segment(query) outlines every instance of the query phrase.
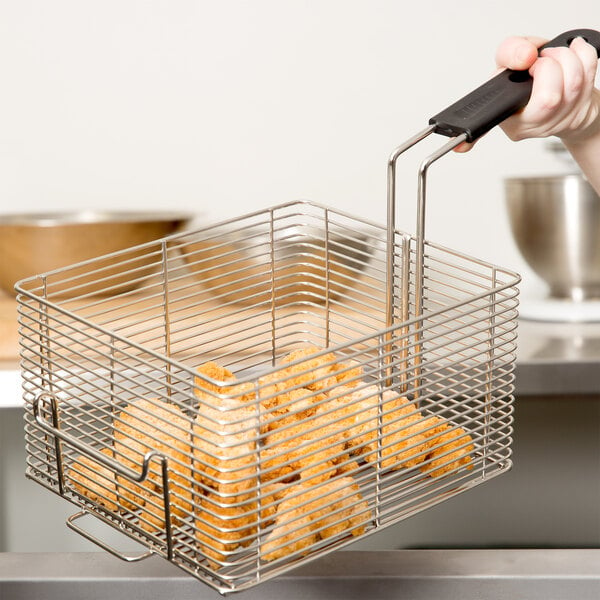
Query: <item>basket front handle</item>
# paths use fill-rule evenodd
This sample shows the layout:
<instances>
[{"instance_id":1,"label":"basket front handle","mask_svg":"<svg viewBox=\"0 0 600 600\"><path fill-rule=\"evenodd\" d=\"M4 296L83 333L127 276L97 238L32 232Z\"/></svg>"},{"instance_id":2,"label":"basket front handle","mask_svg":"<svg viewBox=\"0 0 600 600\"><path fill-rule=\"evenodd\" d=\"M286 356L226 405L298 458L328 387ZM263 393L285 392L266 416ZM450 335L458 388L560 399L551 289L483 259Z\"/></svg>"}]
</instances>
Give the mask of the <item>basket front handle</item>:
<instances>
[{"instance_id":1,"label":"basket front handle","mask_svg":"<svg viewBox=\"0 0 600 600\"><path fill-rule=\"evenodd\" d=\"M150 557L155 553L151 550L146 551L136 555L130 555L120 551L100 539L88 531L76 524L75 521L84 517L89 516L89 513L82 511L68 517L65 524L72 530L91 542L95 544L112 555L126 562L135 562L143 560Z\"/></svg>"},{"instance_id":2,"label":"basket front handle","mask_svg":"<svg viewBox=\"0 0 600 600\"><path fill-rule=\"evenodd\" d=\"M49 402L52 407L52 413L55 419L58 413L56 398L50 394L43 393L33 399L32 409L35 420L37 424L42 430L78 450L83 454L112 470L118 474L138 483L145 481L149 473L151 460L157 459L163 462L167 459L162 454L155 450L150 450L143 456L140 474L133 470L108 457L97 450L82 442L75 437L61 430L57 424L52 424L46 421L41 413L40 403Z\"/></svg>"},{"instance_id":3,"label":"basket front handle","mask_svg":"<svg viewBox=\"0 0 600 600\"><path fill-rule=\"evenodd\" d=\"M525 106L531 95L533 80L528 71L517 71L506 69L429 120L434 132L451 137L455 137L464 134L467 142L472 142ZM576 29L563 33L540 47L539 51L549 47L569 46L575 38L582 38L593 46L600 58L600 32L590 29Z\"/></svg>"}]
</instances>

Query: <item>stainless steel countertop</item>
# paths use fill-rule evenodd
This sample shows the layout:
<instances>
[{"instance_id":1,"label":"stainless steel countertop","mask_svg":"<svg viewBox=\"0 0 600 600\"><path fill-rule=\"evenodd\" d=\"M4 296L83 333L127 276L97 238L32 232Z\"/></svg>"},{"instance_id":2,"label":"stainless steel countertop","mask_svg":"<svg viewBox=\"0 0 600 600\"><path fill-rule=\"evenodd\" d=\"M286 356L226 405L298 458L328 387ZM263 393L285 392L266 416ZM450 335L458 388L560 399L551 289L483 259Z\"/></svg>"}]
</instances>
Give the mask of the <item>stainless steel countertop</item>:
<instances>
[{"instance_id":1,"label":"stainless steel countertop","mask_svg":"<svg viewBox=\"0 0 600 600\"><path fill-rule=\"evenodd\" d=\"M516 371L516 396L538 395L585 394L600 395L600 323L556 323L519 320Z\"/></svg>"},{"instance_id":2,"label":"stainless steel countertop","mask_svg":"<svg viewBox=\"0 0 600 600\"><path fill-rule=\"evenodd\" d=\"M500 600L523 598L530 600L598 600L600 596L600 549L594 550L409 550L361 552L343 551L332 554L235 596L245 600L355 599L450 600ZM219 594L164 560L154 557L137 564L125 563L104 553L40 554L0 554L0 597L4 600L97 600L103 599L121 600L176 598L180 600L202 600L220 598Z\"/></svg>"}]
</instances>

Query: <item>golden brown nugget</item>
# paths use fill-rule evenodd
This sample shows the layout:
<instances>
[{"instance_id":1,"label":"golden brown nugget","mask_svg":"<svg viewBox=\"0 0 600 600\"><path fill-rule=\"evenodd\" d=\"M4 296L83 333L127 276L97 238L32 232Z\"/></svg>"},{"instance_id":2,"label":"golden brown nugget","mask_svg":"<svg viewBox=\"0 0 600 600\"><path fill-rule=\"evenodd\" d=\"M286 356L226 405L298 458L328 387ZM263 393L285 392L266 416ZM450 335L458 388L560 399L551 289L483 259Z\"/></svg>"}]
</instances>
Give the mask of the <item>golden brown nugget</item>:
<instances>
[{"instance_id":1,"label":"golden brown nugget","mask_svg":"<svg viewBox=\"0 0 600 600\"><path fill-rule=\"evenodd\" d=\"M177 406L158 399L144 399L133 402L125 407L114 420L114 448L119 461L132 470L139 472L145 456L149 451L155 451L168 459L168 478L172 501L172 515L184 515L191 510L191 490L192 474L191 469L190 422ZM150 461L150 468L147 479L140 483L130 482L122 476L117 477L124 489L122 493L134 502L140 502L140 498L162 490L163 480L161 462L155 458Z\"/></svg>"},{"instance_id":2,"label":"golden brown nugget","mask_svg":"<svg viewBox=\"0 0 600 600\"><path fill-rule=\"evenodd\" d=\"M331 391L326 402L319 406L319 414L330 414L330 420L339 423L340 430L344 432L349 447L358 450L366 445L376 441L380 433L378 429L380 423L389 422L400 416L407 416L415 412L413 405L409 403L407 399L390 390L385 390L381 395L379 388L375 385L357 388L345 385L338 387Z\"/></svg>"},{"instance_id":3,"label":"golden brown nugget","mask_svg":"<svg viewBox=\"0 0 600 600\"><path fill-rule=\"evenodd\" d=\"M326 419L316 415L307 422L301 422L274 430L265 439L265 445L261 450L262 480L266 482L274 479L289 481L300 477L308 479L325 481L337 473L337 464L347 461L349 457L345 449L345 439L337 426L332 424Z\"/></svg>"},{"instance_id":4,"label":"golden brown nugget","mask_svg":"<svg viewBox=\"0 0 600 600\"><path fill-rule=\"evenodd\" d=\"M421 466L421 471L432 477L439 477L454 471L462 467L472 469L472 461L471 454L475 450L472 437L462 427L454 427L449 422L445 422L438 418L438 426L434 429L434 433L429 438L429 451L426 457L427 462Z\"/></svg>"},{"instance_id":5,"label":"golden brown nugget","mask_svg":"<svg viewBox=\"0 0 600 600\"><path fill-rule=\"evenodd\" d=\"M254 397L254 387L251 382L241 383L237 383L237 379L233 373L228 369L219 365L213 361L209 361L197 367L197 371L201 376L196 376L194 380L195 386L194 393L198 399L212 405L216 405L221 399L218 395L226 395L236 399L240 404L251 401ZM203 380L202 375L224 383L219 385Z\"/></svg>"},{"instance_id":6,"label":"golden brown nugget","mask_svg":"<svg viewBox=\"0 0 600 600\"><path fill-rule=\"evenodd\" d=\"M257 532L258 519L256 502L251 502L246 505L238 506L220 506L206 497L201 499L199 508L196 513L195 523L195 535L201 551L207 558L210 566L214 569L220 568L223 562L227 561L230 555L242 545L250 543Z\"/></svg>"},{"instance_id":7,"label":"golden brown nugget","mask_svg":"<svg viewBox=\"0 0 600 600\"><path fill-rule=\"evenodd\" d=\"M339 385L328 393L323 401L316 407L319 418L329 423L331 427L335 427L344 440L348 447L361 445L360 435L363 429L356 424L363 418L365 413L370 407L369 398L376 390L375 386L370 387L363 391L357 392L354 387L346 385ZM376 397L371 403L376 402Z\"/></svg>"},{"instance_id":8,"label":"golden brown nugget","mask_svg":"<svg viewBox=\"0 0 600 600\"><path fill-rule=\"evenodd\" d=\"M81 455L67 472L67 482L70 482L74 490L111 511L115 512L121 509L135 510L136 506L122 496L118 489L116 472L103 464L87 456ZM103 448L100 452L111 459L114 453L112 448Z\"/></svg>"},{"instance_id":9,"label":"golden brown nugget","mask_svg":"<svg viewBox=\"0 0 600 600\"><path fill-rule=\"evenodd\" d=\"M256 486L257 456L255 452L256 439L259 434L257 417L258 411L253 403L255 396L254 386L251 382L237 383L235 376L232 372L212 361L208 361L197 368L198 373L219 381L223 381L223 385L216 385L205 381L200 377L195 378L196 389L193 391L200 401L197 407L198 413L194 420L192 441L194 464L194 476L195 480L222 495L222 502L236 503L242 501L247 490Z\"/></svg>"},{"instance_id":10,"label":"golden brown nugget","mask_svg":"<svg viewBox=\"0 0 600 600\"><path fill-rule=\"evenodd\" d=\"M201 405L193 426L192 444L194 461L194 479L206 487L218 493L223 503L234 504L246 500L250 491L257 485L258 457L256 450L258 434L258 411L252 406L239 405L237 399L221 399L219 408L208 405Z\"/></svg>"},{"instance_id":11,"label":"golden brown nugget","mask_svg":"<svg viewBox=\"0 0 600 600\"><path fill-rule=\"evenodd\" d=\"M284 370L277 370L260 377L258 381L259 385L259 394L263 408L268 409L275 407L278 403L277 396L286 390L286 383L282 379L285 375Z\"/></svg>"},{"instance_id":12,"label":"golden brown nugget","mask_svg":"<svg viewBox=\"0 0 600 600\"><path fill-rule=\"evenodd\" d=\"M362 375L362 366L349 363L335 363L335 357L333 353L328 353L319 358L311 356L322 350L314 345L309 347L294 351L286 356L281 360L279 369L264 376L259 379L261 402L264 409L268 410L285 402L284 392L293 391L298 387L315 392L341 384L354 385ZM299 360L305 356L310 360L291 366L287 366L292 362Z\"/></svg>"},{"instance_id":13,"label":"golden brown nugget","mask_svg":"<svg viewBox=\"0 0 600 600\"><path fill-rule=\"evenodd\" d=\"M362 366L352 363L336 363L334 353L328 353L320 357L313 356L322 350L313 345L292 352L281 360L279 369L259 379L261 406L265 413L263 433L288 424L295 418L300 419L310 416L315 412L310 405L320 403L324 397L321 391L334 389L339 385L356 386L360 381ZM292 366L285 366L306 356L307 360Z\"/></svg>"},{"instance_id":14,"label":"golden brown nugget","mask_svg":"<svg viewBox=\"0 0 600 600\"><path fill-rule=\"evenodd\" d=\"M299 388L281 392L275 398L271 398L266 402L261 400L261 408L264 412L261 416L261 433L266 433L308 418L314 415L317 411L317 405L325 396L305 388Z\"/></svg>"},{"instance_id":15,"label":"golden brown nugget","mask_svg":"<svg viewBox=\"0 0 600 600\"><path fill-rule=\"evenodd\" d=\"M269 484L254 491L253 499L237 505L223 505L217 494L209 494L200 500L200 506L195 519L195 533L200 549L207 558L211 567L217 569L241 546L245 546L253 542L258 534L258 510L260 506L260 528L264 529L273 523L279 502L283 498L286 488L280 484ZM258 496L260 492L260 503Z\"/></svg>"},{"instance_id":16,"label":"golden brown nugget","mask_svg":"<svg viewBox=\"0 0 600 600\"><path fill-rule=\"evenodd\" d=\"M334 375L338 384L354 387L362 383L362 379L364 372L362 365L350 361L348 362L341 362L334 365L332 374Z\"/></svg>"},{"instance_id":17,"label":"golden brown nugget","mask_svg":"<svg viewBox=\"0 0 600 600\"><path fill-rule=\"evenodd\" d=\"M345 433L348 446L356 453L361 455L370 463L378 463L381 468L412 468L425 460L427 446L429 439L425 432L427 426L422 416L409 401L392 390L385 390L381 395L377 386L355 389L346 387L333 390L331 404L338 407L332 414L336 416Z\"/></svg>"},{"instance_id":18,"label":"golden brown nugget","mask_svg":"<svg viewBox=\"0 0 600 600\"><path fill-rule=\"evenodd\" d=\"M279 504L273 530L268 536L263 547L263 558L269 562L296 553L304 555L310 551L310 547L320 540L348 533L355 536L365 532L366 524L372 520L372 515L367 503L362 498L358 486L351 477L343 477L315 486L302 482L290 488Z\"/></svg>"},{"instance_id":19,"label":"golden brown nugget","mask_svg":"<svg viewBox=\"0 0 600 600\"><path fill-rule=\"evenodd\" d=\"M138 526L145 531L156 535L164 532L166 525L164 501L162 490L158 489L155 494L151 494L146 490L145 502L139 513ZM180 523L177 513L171 515L171 523L175 525ZM171 502L173 505L173 497Z\"/></svg>"},{"instance_id":20,"label":"golden brown nugget","mask_svg":"<svg viewBox=\"0 0 600 600\"><path fill-rule=\"evenodd\" d=\"M362 497L359 487L351 477L343 477L333 481L329 487L325 513L315 524L315 529L322 540L349 532L353 536L362 535L366 530L367 523L371 522L373 517L367 502Z\"/></svg>"},{"instance_id":21,"label":"golden brown nugget","mask_svg":"<svg viewBox=\"0 0 600 600\"><path fill-rule=\"evenodd\" d=\"M334 354L330 352L320 356L314 356L323 350L311 344L310 346L294 351L285 356L279 363L284 367L286 376L286 388L299 386L315 391L321 390L338 383L332 372L335 364L336 359ZM289 364L302 359L306 359L299 363L294 365Z\"/></svg>"},{"instance_id":22,"label":"golden brown nugget","mask_svg":"<svg viewBox=\"0 0 600 600\"><path fill-rule=\"evenodd\" d=\"M228 369L219 365L213 361L209 361L204 363L197 368L198 373L213 380L227 382L236 380L234 374ZM208 392L221 393L222 385L216 385L207 381L201 377L195 377L194 381L195 385Z\"/></svg>"}]
</instances>

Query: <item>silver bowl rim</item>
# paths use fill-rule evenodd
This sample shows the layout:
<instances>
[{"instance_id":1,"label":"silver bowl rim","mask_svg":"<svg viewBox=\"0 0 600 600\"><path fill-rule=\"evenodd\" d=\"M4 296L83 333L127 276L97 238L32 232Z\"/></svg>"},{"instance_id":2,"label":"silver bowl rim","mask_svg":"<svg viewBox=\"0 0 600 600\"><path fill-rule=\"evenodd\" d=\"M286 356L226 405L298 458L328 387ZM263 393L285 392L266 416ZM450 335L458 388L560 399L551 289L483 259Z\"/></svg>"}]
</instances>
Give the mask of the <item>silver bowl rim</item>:
<instances>
[{"instance_id":1,"label":"silver bowl rim","mask_svg":"<svg viewBox=\"0 0 600 600\"><path fill-rule=\"evenodd\" d=\"M0 214L0 226L17 226L50 227L72 225L117 224L134 223L169 222L187 223L194 218L194 214L181 211L107 211L85 210L80 211L33 212L29 213L12 213Z\"/></svg>"},{"instance_id":2,"label":"silver bowl rim","mask_svg":"<svg viewBox=\"0 0 600 600\"><path fill-rule=\"evenodd\" d=\"M587 181L581 174L575 173L566 173L568 174L556 175L548 175L526 176L516 176L503 178L505 183L525 183L551 183L562 182L572 180L576 180L582 183L587 183Z\"/></svg>"}]
</instances>

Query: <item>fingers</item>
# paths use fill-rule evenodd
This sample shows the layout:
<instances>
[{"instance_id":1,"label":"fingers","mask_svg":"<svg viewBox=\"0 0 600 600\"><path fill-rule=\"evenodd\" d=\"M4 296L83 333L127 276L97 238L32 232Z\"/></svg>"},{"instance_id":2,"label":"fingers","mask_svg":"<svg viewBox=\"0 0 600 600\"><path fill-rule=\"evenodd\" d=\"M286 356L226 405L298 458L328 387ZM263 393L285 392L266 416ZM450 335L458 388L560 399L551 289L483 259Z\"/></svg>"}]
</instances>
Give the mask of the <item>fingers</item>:
<instances>
[{"instance_id":1,"label":"fingers","mask_svg":"<svg viewBox=\"0 0 600 600\"><path fill-rule=\"evenodd\" d=\"M522 114L523 121L539 122L548 120L561 107L561 103L575 100L579 93L583 78L581 64L567 49L559 48L554 49L538 59L532 68L533 84L531 97Z\"/></svg>"},{"instance_id":2,"label":"fingers","mask_svg":"<svg viewBox=\"0 0 600 600\"><path fill-rule=\"evenodd\" d=\"M540 37L510 37L499 45L496 55L496 61L499 68L509 68L515 70L528 70L533 78L531 98L525 108L503 122L500 126L512 140L558 135L564 140L585 137L597 124L600 112L599 93L594 87L598 62L598 54L595 48L580 38L576 38L569 47L545 48L538 57L538 49L546 42ZM467 152L474 145L465 143L456 147L455 152Z\"/></svg>"},{"instance_id":3,"label":"fingers","mask_svg":"<svg viewBox=\"0 0 600 600\"><path fill-rule=\"evenodd\" d=\"M546 40L536 37L513 37L508 38L501 43L496 53L496 63L499 68L509 68L515 70L527 70L533 65L538 57L538 48L545 43Z\"/></svg>"},{"instance_id":4,"label":"fingers","mask_svg":"<svg viewBox=\"0 0 600 600\"><path fill-rule=\"evenodd\" d=\"M552 135L567 136L578 135L589 126L593 115L593 94L598 58L596 50L579 37L573 41L570 47L555 47L542 50L539 58L528 68L534 80L530 100L523 110L503 123L502 127L509 137L515 141L533 137L546 137ZM506 41L498 51L499 59L516 62L515 54L524 53L531 43L528 39L519 41L513 38Z\"/></svg>"},{"instance_id":5,"label":"fingers","mask_svg":"<svg viewBox=\"0 0 600 600\"><path fill-rule=\"evenodd\" d=\"M597 51L593 46L586 42L581 38L577 38L571 43L570 50L575 53L581 62L583 68L585 84L589 86L593 86L595 82L597 68L598 66L598 55Z\"/></svg>"}]
</instances>

